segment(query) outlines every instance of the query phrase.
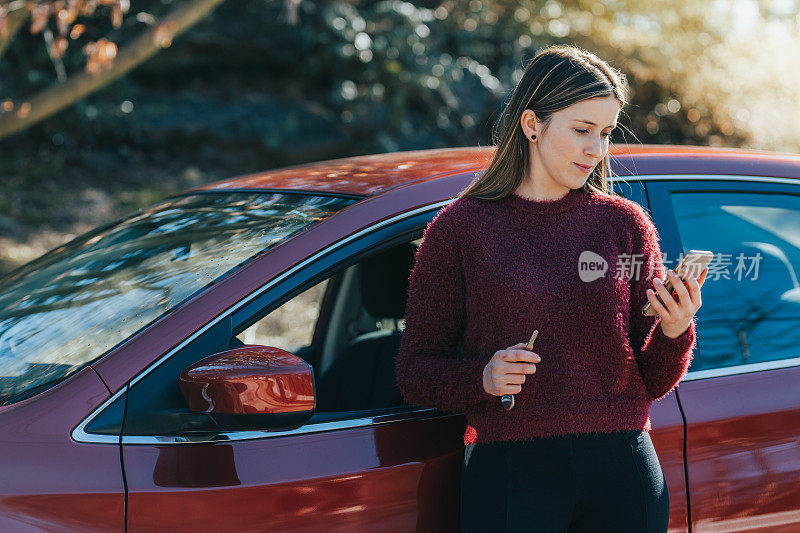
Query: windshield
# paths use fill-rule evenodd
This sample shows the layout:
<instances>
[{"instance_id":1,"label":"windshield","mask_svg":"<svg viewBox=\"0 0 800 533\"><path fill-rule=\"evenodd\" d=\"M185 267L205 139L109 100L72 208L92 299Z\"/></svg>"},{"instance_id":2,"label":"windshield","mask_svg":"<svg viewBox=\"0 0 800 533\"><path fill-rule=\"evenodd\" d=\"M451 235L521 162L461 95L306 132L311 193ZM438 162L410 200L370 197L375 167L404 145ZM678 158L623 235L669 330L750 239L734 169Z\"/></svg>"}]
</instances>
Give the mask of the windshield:
<instances>
[{"instance_id":1,"label":"windshield","mask_svg":"<svg viewBox=\"0 0 800 533\"><path fill-rule=\"evenodd\" d=\"M356 201L355 199L280 193L214 192L175 198L116 223L95 230L79 237L0 279L0 406L22 400L49 388L98 358L121 342L214 282L280 242Z\"/></svg>"}]
</instances>

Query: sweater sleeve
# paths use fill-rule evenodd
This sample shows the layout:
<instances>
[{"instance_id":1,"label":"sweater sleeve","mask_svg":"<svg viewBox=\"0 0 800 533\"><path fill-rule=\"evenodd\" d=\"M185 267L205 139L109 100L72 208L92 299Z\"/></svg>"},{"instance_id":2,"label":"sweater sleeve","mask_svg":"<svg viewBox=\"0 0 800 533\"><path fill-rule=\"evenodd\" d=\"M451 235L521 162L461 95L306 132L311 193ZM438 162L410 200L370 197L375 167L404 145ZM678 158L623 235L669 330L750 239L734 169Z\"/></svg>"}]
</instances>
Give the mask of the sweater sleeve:
<instances>
[{"instance_id":1,"label":"sweater sleeve","mask_svg":"<svg viewBox=\"0 0 800 533\"><path fill-rule=\"evenodd\" d=\"M631 279L630 337L631 347L646 388L655 401L667 395L678 384L690 365L696 343L696 319L693 317L686 331L674 339L665 335L660 325L660 315L646 316L642 314L642 309L648 301L646 290L651 289L656 290L653 281L656 276L663 281L666 277L657 229L647 213L636 203L633 207L636 213L634 228L631 235L633 263L641 265L639 270L634 269Z\"/></svg>"},{"instance_id":2,"label":"sweater sleeve","mask_svg":"<svg viewBox=\"0 0 800 533\"><path fill-rule=\"evenodd\" d=\"M459 358L458 347L462 339L466 317L465 284L459 243L458 222L449 210L452 204L443 209L425 229L421 246L416 253L415 264L410 274L405 319L405 326L395 364L397 386L407 402L446 411L459 412L497 398L483 389L483 369L490 359L482 360Z\"/></svg>"}]
</instances>

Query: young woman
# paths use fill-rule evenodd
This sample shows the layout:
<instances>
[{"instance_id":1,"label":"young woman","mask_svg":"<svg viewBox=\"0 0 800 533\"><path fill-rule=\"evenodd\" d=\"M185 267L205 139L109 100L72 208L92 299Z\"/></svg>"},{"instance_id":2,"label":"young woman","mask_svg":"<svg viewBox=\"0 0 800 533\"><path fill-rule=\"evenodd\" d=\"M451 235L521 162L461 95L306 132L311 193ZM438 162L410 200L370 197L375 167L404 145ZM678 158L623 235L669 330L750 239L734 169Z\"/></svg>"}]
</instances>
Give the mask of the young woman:
<instances>
[{"instance_id":1,"label":"young woman","mask_svg":"<svg viewBox=\"0 0 800 533\"><path fill-rule=\"evenodd\" d=\"M410 279L404 332L396 364L397 383L407 402L468 415L461 493L461 532L666 532L670 505L665 477L649 435L649 405L668 394L688 369L696 341L695 321L707 268L696 278L687 272L688 289L671 271L665 273L657 229L639 204L613 194L608 179L608 139L627 100L626 77L592 54L570 46L554 46L541 51L528 64L495 130L496 153L487 170L428 224ZM676 284L677 302L661 283L668 277ZM506 411L500 400L504 394L514 395L514 407ZM524 348L534 329L539 331L532 352ZM658 315L644 316L640 309L649 301Z\"/></svg>"}]
</instances>

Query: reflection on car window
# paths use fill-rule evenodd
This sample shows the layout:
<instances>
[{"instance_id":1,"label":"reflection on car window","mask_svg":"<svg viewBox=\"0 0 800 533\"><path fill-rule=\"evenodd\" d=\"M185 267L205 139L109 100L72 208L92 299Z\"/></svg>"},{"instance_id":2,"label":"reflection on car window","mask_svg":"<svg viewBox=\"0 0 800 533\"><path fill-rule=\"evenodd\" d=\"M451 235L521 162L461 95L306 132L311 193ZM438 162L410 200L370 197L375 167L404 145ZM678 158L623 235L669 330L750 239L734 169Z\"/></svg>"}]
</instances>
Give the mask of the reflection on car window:
<instances>
[{"instance_id":1,"label":"reflection on car window","mask_svg":"<svg viewBox=\"0 0 800 533\"><path fill-rule=\"evenodd\" d=\"M672 200L684 249L707 249L715 252L703 289L703 304L697 314L698 330L697 348L690 370L710 369L742 364L791 358L800 356L800 282L800 196L784 194L732 193L703 192L699 193L673 193Z\"/></svg>"},{"instance_id":2,"label":"reflection on car window","mask_svg":"<svg viewBox=\"0 0 800 533\"><path fill-rule=\"evenodd\" d=\"M86 365L196 293L281 241L356 201L335 197L271 193L223 192L191 195L170 200L115 224L100 228L78 238L0 279L0 406L27 398L53 385Z\"/></svg>"}]
</instances>

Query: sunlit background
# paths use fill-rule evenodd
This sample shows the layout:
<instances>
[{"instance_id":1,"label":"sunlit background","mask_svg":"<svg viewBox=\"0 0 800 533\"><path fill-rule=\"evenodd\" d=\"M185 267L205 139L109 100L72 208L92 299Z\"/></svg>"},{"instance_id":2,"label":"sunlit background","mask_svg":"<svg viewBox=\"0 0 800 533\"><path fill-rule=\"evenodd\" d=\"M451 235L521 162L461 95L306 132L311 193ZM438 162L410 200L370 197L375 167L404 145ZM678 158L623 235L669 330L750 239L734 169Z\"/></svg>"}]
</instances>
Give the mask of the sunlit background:
<instances>
[{"instance_id":1,"label":"sunlit background","mask_svg":"<svg viewBox=\"0 0 800 533\"><path fill-rule=\"evenodd\" d=\"M309 161L388 151L490 144L490 128L522 72L523 62L548 44L571 43L594 52L625 73L632 87L632 103L623 112L614 142L712 145L800 153L800 0L610 0L509 2L459 1L446 2L263 0L74 0L58 1L0 0L0 275L89 229L190 187L232 176Z\"/></svg>"}]
</instances>

